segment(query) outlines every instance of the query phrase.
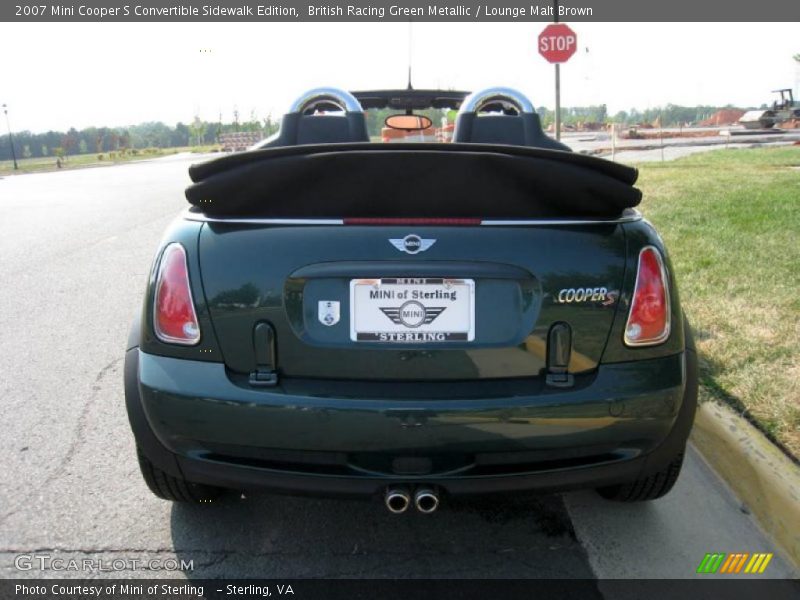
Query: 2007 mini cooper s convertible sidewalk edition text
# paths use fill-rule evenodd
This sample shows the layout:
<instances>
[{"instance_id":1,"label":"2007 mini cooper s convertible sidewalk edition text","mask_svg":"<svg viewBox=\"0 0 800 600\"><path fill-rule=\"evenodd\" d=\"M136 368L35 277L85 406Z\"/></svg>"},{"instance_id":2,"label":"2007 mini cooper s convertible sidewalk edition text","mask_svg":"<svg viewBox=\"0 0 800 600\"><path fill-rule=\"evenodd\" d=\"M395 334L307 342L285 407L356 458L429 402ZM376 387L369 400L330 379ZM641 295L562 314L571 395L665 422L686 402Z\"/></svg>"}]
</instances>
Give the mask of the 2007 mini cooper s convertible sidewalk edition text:
<instances>
[{"instance_id":1,"label":"2007 mini cooper s convertible sidewalk edition text","mask_svg":"<svg viewBox=\"0 0 800 600\"><path fill-rule=\"evenodd\" d=\"M202 502L228 489L265 488L293 493L377 496L393 512L433 512L448 495L592 487L609 500L655 500L669 491L678 477L696 406L697 366L691 335L682 311L667 251L653 227L634 209L641 199L634 168L574 153L545 135L529 100L512 89L494 88L475 93L431 90L346 91L324 87L302 95L283 118L279 132L250 150L190 167L189 208L169 227L155 256L140 316L132 328L125 363L126 402L144 480L158 497L177 501ZM386 116L382 143L370 142L365 114L372 110ZM434 123L456 108L455 127Z\"/></svg>"}]
</instances>

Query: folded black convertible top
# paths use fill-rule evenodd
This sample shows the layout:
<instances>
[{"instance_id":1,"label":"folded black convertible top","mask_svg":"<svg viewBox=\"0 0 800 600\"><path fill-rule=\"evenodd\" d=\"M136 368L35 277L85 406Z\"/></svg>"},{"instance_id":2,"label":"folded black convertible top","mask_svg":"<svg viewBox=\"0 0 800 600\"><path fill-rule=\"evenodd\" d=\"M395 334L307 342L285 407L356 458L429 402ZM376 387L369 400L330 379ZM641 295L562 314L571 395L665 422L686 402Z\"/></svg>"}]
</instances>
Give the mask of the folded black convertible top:
<instances>
[{"instance_id":1,"label":"folded black convertible top","mask_svg":"<svg viewBox=\"0 0 800 600\"><path fill-rule=\"evenodd\" d=\"M281 218L393 218L400 217L441 218L522 219L572 216L613 217L641 202L641 192L633 186L638 176L636 169L605 160L563 151L511 146L472 144L386 144L356 143L271 148L231 155L189 167L189 174L194 183L185 190L188 201L209 216Z\"/></svg>"}]
</instances>

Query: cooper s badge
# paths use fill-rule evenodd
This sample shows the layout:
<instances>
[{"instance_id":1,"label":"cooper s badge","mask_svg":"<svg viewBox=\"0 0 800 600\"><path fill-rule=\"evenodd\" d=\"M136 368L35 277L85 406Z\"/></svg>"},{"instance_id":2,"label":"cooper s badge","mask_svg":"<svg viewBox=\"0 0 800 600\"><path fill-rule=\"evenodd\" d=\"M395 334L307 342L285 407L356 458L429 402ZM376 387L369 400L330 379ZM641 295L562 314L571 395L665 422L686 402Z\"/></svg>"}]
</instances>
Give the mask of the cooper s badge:
<instances>
[{"instance_id":1,"label":"cooper s badge","mask_svg":"<svg viewBox=\"0 0 800 600\"><path fill-rule=\"evenodd\" d=\"M436 241L436 239L424 239L415 234L410 234L401 239L389 239L389 241L397 250L413 255L428 250Z\"/></svg>"},{"instance_id":2,"label":"cooper s badge","mask_svg":"<svg viewBox=\"0 0 800 600\"><path fill-rule=\"evenodd\" d=\"M569 303L600 302L602 306L609 306L615 303L620 293L616 290L608 290L604 287L588 288L565 288L560 290L556 296L556 302L560 304Z\"/></svg>"}]
</instances>

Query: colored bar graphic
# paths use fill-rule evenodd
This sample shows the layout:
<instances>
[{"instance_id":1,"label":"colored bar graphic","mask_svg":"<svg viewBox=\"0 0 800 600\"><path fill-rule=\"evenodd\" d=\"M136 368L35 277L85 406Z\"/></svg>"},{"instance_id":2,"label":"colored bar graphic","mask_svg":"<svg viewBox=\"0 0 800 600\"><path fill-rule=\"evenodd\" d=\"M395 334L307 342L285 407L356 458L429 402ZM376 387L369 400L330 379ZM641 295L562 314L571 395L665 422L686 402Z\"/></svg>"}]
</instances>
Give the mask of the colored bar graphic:
<instances>
[{"instance_id":1,"label":"colored bar graphic","mask_svg":"<svg viewBox=\"0 0 800 600\"><path fill-rule=\"evenodd\" d=\"M744 553L736 566L736 568L734 572L738 574L741 570L745 564L746 561L749 556L749 553Z\"/></svg>"},{"instance_id":2,"label":"colored bar graphic","mask_svg":"<svg viewBox=\"0 0 800 600\"><path fill-rule=\"evenodd\" d=\"M705 573L707 565L712 555L707 553L704 557L697 569L696 572L699 573Z\"/></svg>"},{"instance_id":3,"label":"colored bar graphic","mask_svg":"<svg viewBox=\"0 0 800 600\"><path fill-rule=\"evenodd\" d=\"M711 554L706 554L703 560L697 569L697 573L716 573L726 555L725 553L715 553Z\"/></svg>"},{"instance_id":4,"label":"colored bar graphic","mask_svg":"<svg viewBox=\"0 0 800 600\"><path fill-rule=\"evenodd\" d=\"M744 573L749 573L753 572L753 568L762 560L762 555L757 553L753 554L752 558L745 569Z\"/></svg>"},{"instance_id":5,"label":"colored bar graphic","mask_svg":"<svg viewBox=\"0 0 800 600\"><path fill-rule=\"evenodd\" d=\"M738 562L739 554L730 554L727 559L722 566L720 572L723 573L730 572L731 567L735 565Z\"/></svg>"},{"instance_id":6,"label":"colored bar graphic","mask_svg":"<svg viewBox=\"0 0 800 600\"><path fill-rule=\"evenodd\" d=\"M729 554L723 553L707 553L704 557L697 569L696 573L707 574L713 574L717 573L724 574L760 574L764 572L767 566L773 557L773 553L733 553Z\"/></svg>"}]
</instances>

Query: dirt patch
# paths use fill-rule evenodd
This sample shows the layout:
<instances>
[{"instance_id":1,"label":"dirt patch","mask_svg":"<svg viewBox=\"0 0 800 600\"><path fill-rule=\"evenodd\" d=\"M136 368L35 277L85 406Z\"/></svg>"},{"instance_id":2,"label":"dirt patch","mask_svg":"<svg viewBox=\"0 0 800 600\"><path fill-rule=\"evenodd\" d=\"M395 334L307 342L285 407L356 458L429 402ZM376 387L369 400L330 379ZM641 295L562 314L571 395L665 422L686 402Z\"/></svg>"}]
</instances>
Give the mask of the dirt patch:
<instances>
[{"instance_id":1,"label":"dirt patch","mask_svg":"<svg viewBox=\"0 0 800 600\"><path fill-rule=\"evenodd\" d=\"M703 127L722 126L735 124L744 115L745 111L737 109L721 109L713 114L707 119L698 124Z\"/></svg>"}]
</instances>

